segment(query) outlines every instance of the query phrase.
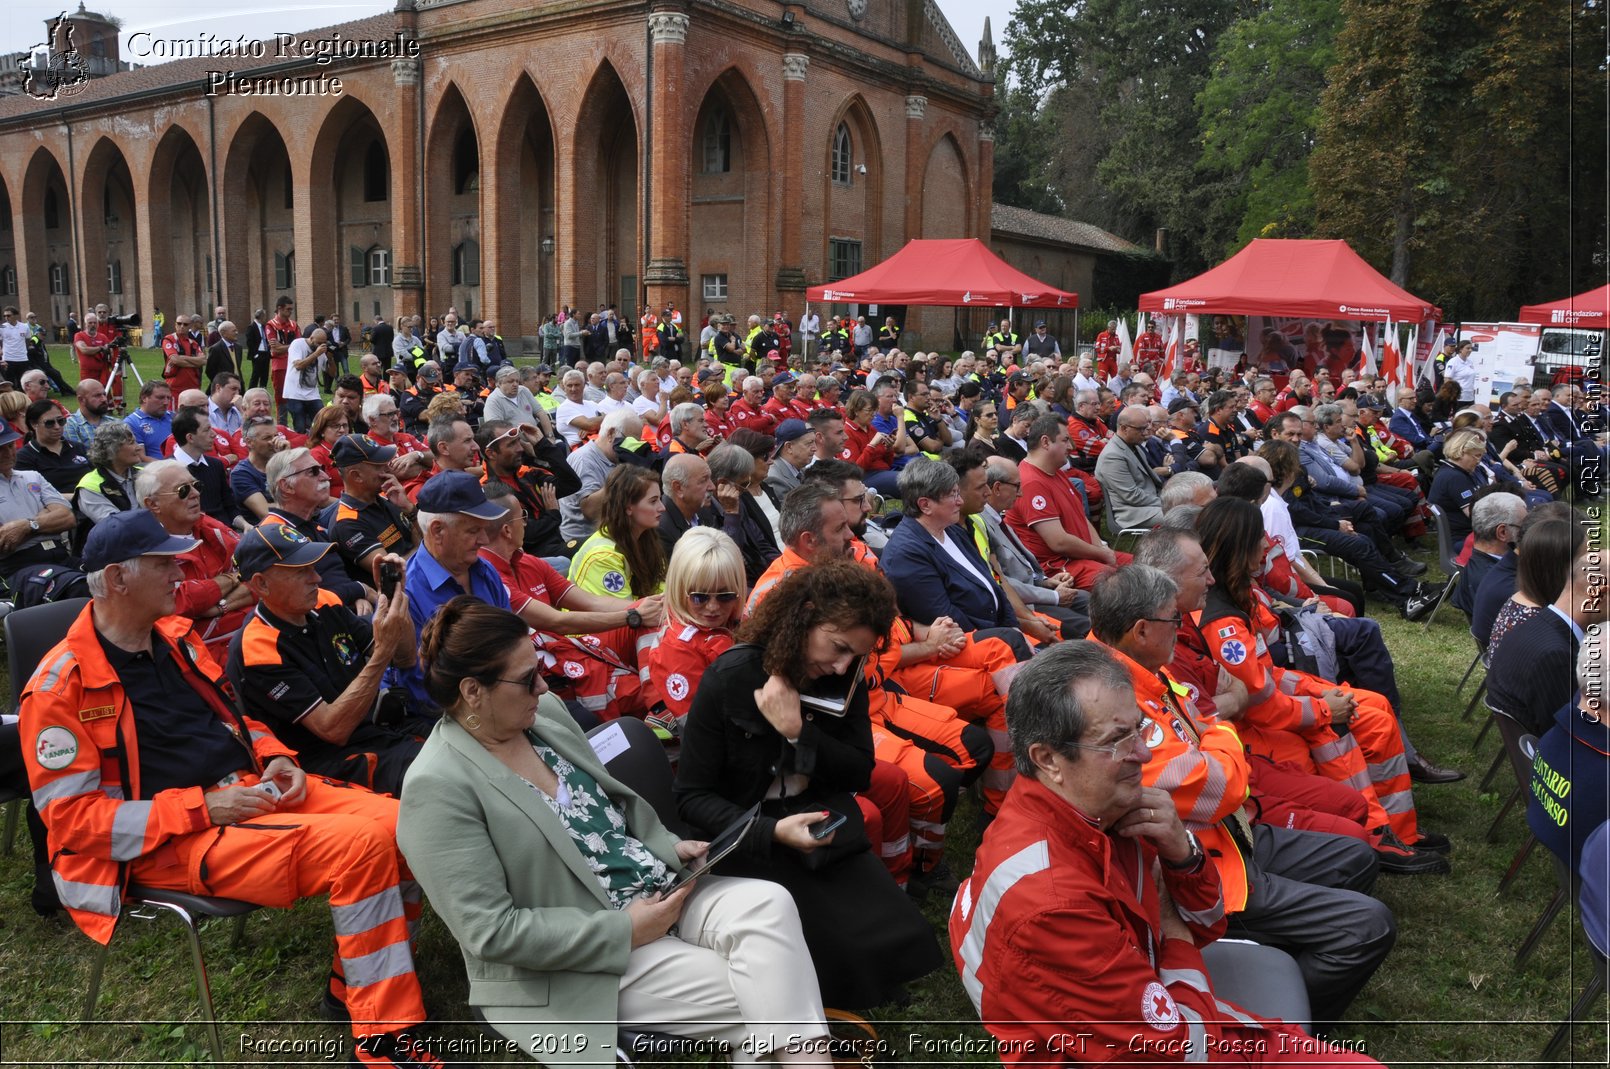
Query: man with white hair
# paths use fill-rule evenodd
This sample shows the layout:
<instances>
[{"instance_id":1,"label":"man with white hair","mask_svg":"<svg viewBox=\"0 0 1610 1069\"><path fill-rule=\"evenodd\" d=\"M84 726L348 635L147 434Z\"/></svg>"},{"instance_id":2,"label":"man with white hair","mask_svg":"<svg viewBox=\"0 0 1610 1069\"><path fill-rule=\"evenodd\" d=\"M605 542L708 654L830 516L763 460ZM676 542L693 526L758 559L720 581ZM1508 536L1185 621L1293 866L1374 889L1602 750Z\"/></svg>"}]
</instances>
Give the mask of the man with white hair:
<instances>
[{"instance_id":1,"label":"man with white hair","mask_svg":"<svg viewBox=\"0 0 1610 1069\"><path fill-rule=\"evenodd\" d=\"M203 640L215 643L217 656L222 656L230 636L238 629L256 598L234 572L232 556L239 539L234 529L202 511L201 486L182 460L161 460L144 467L135 479L137 504L154 515L169 534L195 541L194 547L176 558L184 574L176 592L175 612L192 620L203 630Z\"/></svg>"},{"instance_id":2,"label":"man with white hair","mask_svg":"<svg viewBox=\"0 0 1610 1069\"><path fill-rule=\"evenodd\" d=\"M740 386L741 396L732 402L727 413L728 422L734 430L745 428L764 434L773 434L779 421L772 413L765 411L765 383L759 376L751 375L742 379Z\"/></svg>"},{"instance_id":3,"label":"man with white hair","mask_svg":"<svg viewBox=\"0 0 1610 1069\"><path fill-rule=\"evenodd\" d=\"M603 504L603 485L609 473L619 461L618 451L626 438L638 438L643 432L642 421L629 409L620 409L602 418L596 438L567 455L567 462L582 484L579 490L560 499L561 522L560 533L565 540L578 542L587 538L596 530L599 514Z\"/></svg>"},{"instance_id":4,"label":"man with white hair","mask_svg":"<svg viewBox=\"0 0 1610 1069\"><path fill-rule=\"evenodd\" d=\"M1448 601L1468 617L1474 616L1476 593L1487 574L1518 542L1520 526L1527 514L1527 504L1518 494L1495 492L1478 499L1471 508L1471 523L1474 540L1469 559Z\"/></svg>"},{"instance_id":5,"label":"man with white hair","mask_svg":"<svg viewBox=\"0 0 1610 1069\"><path fill-rule=\"evenodd\" d=\"M30 403L48 399L50 392L49 379L43 371L36 368L32 368L23 373L19 384L23 393L27 396Z\"/></svg>"},{"instance_id":6,"label":"man with white hair","mask_svg":"<svg viewBox=\"0 0 1610 1069\"><path fill-rule=\"evenodd\" d=\"M683 451L667 459L661 478L665 511L659 523L659 535L668 557L683 533L695 526L722 527L721 514L710 505L709 499L714 486L708 462L696 453Z\"/></svg>"},{"instance_id":7,"label":"man with white hair","mask_svg":"<svg viewBox=\"0 0 1610 1069\"><path fill-rule=\"evenodd\" d=\"M631 403L633 409L647 425L658 425L664 417L664 399L661 395L662 386L660 376L652 369L644 369L637 372L635 383L639 394Z\"/></svg>"},{"instance_id":8,"label":"man with white hair","mask_svg":"<svg viewBox=\"0 0 1610 1069\"><path fill-rule=\"evenodd\" d=\"M573 368L565 372L561 380L561 389L565 398L558 407L555 423L569 445L573 448L580 446L587 436L599 431L604 415L596 402L586 397L587 377L582 371Z\"/></svg>"}]
</instances>

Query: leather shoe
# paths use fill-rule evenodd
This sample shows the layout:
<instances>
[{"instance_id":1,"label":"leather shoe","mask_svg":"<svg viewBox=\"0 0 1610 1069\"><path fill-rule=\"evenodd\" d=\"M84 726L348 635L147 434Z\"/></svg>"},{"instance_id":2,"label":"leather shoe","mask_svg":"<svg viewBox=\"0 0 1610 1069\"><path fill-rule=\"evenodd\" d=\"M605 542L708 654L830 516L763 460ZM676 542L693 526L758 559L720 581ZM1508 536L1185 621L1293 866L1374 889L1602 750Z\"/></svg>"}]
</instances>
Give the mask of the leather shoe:
<instances>
[{"instance_id":1,"label":"leather shoe","mask_svg":"<svg viewBox=\"0 0 1610 1069\"><path fill-rule=\"evenodd\" d=\"M1425 574L1428 569L1426 564L1401 555L1399 558L1391 562L1394 571L1406 577L1417 577Z\"/></svg>"},{"instance_id":2,"label":"leather shoe","mask_svg":"<svg viewBox=\"0 0 1610 1069\"><path fill-rule=\"evenodd\" d=\"M1412 845L1413 850L1446 856L1451 853L1451 842L1445 834L1434 832L1422 832L1419 839Z\"/></svg>"},{"instance_id":3,"label":"leather shoe","mask_svg":"<svg viewBox=\"0 0 1610 1069\"><path fill-rule=\"evenodd\" d=\"M1438 784L1456 782L1466 777L1463 771L1437 766L1427 761L1423 757L1409 762L1408 766L1412 781L1419 783Z\"/></svg>"},{"instance_id":4,"label":"leather shoe","mask_svg":"<svg viewBox=\"0 0 1610 1069\"><path fill-rule=\"evenodd\" d=\"M1380 871L1400 875L1437 875L1451 873L1451 866L1446 858L1434 852L1418 850L1405 844L1389 829L1383 829L1375 849Z\"/></svg>"}]
</instances>

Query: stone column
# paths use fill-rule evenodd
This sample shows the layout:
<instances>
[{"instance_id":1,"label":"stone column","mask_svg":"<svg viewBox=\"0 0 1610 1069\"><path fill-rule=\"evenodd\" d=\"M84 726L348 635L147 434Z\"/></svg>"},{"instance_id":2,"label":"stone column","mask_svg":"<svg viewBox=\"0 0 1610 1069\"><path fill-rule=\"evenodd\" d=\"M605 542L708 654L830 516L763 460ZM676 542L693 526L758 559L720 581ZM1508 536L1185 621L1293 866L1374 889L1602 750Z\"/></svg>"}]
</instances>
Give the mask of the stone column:
<instances>
[{"instance_id":1,"label":"stone column","mask_svg":"<svg viewBox=\"0 0 1610 1069\"><path fill-rule=\"evenodd\" d=\"M791 307L800 302L794 295L802 292L807 284L802 246L802 229L804 194L805 81L810 58L802 53L786 53L783 57L783 99L784 106L781 180L782 200L781 208L782 228L779 266L775 280L780 306Z\"/></svg>"},{"instance_id":2,"label":"stone column","mask_svg":"<svg viewBox=\"0 0 1610 1069\"><path fill-rule=\"evenodd\" d=\"M659 311L670 301L686 313L691 311L687 263L689 239L690 141L686 125L683 78L689 17L684 12L656 10L648 16L653 54L652 99L653 129L649 173L652 177L648 261L644 275L648 307Z\"/></svg>"},{"instance_id":3,"label":"stone column","mask_svg":"<svg viewBox=\"0 0 1610 1069\"><path fill-rule=\"evenodd\" d=\"M926 96L912 94L905 97L906 109L905 183L905 214L904 239L908 241L921 236L923 191L923 180L927 161L923 151L924 120L927 102ZM932 235L937 237L950 235Z\"/></svg>"},{"instance_id":4,"label":"stone column","mask_svg":"<svg viewBox=\"0 0 1610 1069\"><path fill-rule=\"evenodd\" d=\"M425 291L423 234L420 226L421 188L424 173L419 140L419 101L422 61L416 58L400 57L392 61L391 67L395 88L395 123L385 131L391 156L391 176L392 298L393 314L428 314ZM446 256L446 250L433 250L437 256Z\"/></svg>"}]
</instances>

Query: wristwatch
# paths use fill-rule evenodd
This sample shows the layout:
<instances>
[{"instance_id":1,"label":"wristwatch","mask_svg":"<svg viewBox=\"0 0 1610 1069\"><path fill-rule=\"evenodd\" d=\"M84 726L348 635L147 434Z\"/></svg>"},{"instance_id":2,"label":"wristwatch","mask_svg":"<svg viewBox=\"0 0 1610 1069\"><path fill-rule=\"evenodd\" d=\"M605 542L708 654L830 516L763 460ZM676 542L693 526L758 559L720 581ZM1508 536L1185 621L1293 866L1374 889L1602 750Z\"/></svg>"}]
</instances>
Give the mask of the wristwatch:
<instances>
[{"instance_id":1,"label":"wristwatch","mask_svg":"<svg viewBox=\"0 0 1610 1069\"><path fill-rule=\"evenodd\" d=\"M639 611L635 608L628 608L626 611L626 622L629 627L635 628L639 628L643 626L643 619Z\"/></svg>"},{"instance_id":2,"label":"wristwatch","mask_svg":"<svg viewBox=\"0 0 1610 1069\"><path fill-rule=\"evenodd\" d=\"M30 518L28 522L31 533L38 533L40 530L40 525L38 522L37 518Z\"/></svg>"},{"instance_id":3,"label":"wristwatch","mask_svg":"<svg viewBox=\"0 0 1610 1069\"><path fill-rule=\"evenodd\" d=\"M1164 867L1174 871L1189 872L1199 869L1205 860L1205 854L1197 838L1193 832L1187 831L1187 837L1190 848L1190 853L1184 861L1174 862L1159 858Z\"/></svg>"}]
</instances>

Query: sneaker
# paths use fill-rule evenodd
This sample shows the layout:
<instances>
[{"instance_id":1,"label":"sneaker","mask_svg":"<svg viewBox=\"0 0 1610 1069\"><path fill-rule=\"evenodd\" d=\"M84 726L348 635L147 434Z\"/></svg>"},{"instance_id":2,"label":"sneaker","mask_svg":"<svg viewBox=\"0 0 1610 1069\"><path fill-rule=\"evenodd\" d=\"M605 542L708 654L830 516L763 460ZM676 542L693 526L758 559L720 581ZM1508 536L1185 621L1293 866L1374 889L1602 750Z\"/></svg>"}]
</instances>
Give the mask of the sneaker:
<instances>
[{"instance_id":1,"label":"sneaker","mask_svg":"<svg viewBox=\"0 0 1610 1069\"><path fill-rule=\"evenodd\" d=\"M1394 571L1401 575L1413 578L1423 575L1427 572L1428 568L1426 564L1412 559L1406 556L1402 556L1390 562Z\"/></svg>"},{"instance_id":2,"label":"sneaker","mask_svg":"<svg viewBox=\"0 0 1610 1069\"><path fill-rule=\"evenodd\" d=\"M1447 859L1433 852L1417 850L1407 845L1389 829L1382 829L1375 848L1380 871L1400 875L1437 875L1451 873L1451 867Z\"/></svg>"},{"instance_id":3,"label":"sneaker","mask_svg":"<svg viewBox=\"0 0 1610 1069\"><path fill-rule=\"evenodd\" d=\"M353 1065L384 1067L391 1069L413 1069L426 1067L437 1069L448 1065L424 1045L417 1042L404 1033L379 1033L366 1036L355 1044L352 1053Z\"/></svg>"},{"instance_id":4,"label":"sneaker","mask_svg":"<svg viewBox=\"0 0 1610 1069\"><path fill-rule=\"evenodd\" d=\"M1402 606L1401 611L1404 619L1409 622L1418 622L1429 616L1438 604L1440 594L1417 594L1407 599Z\"/></svg>"}]
</instances>

